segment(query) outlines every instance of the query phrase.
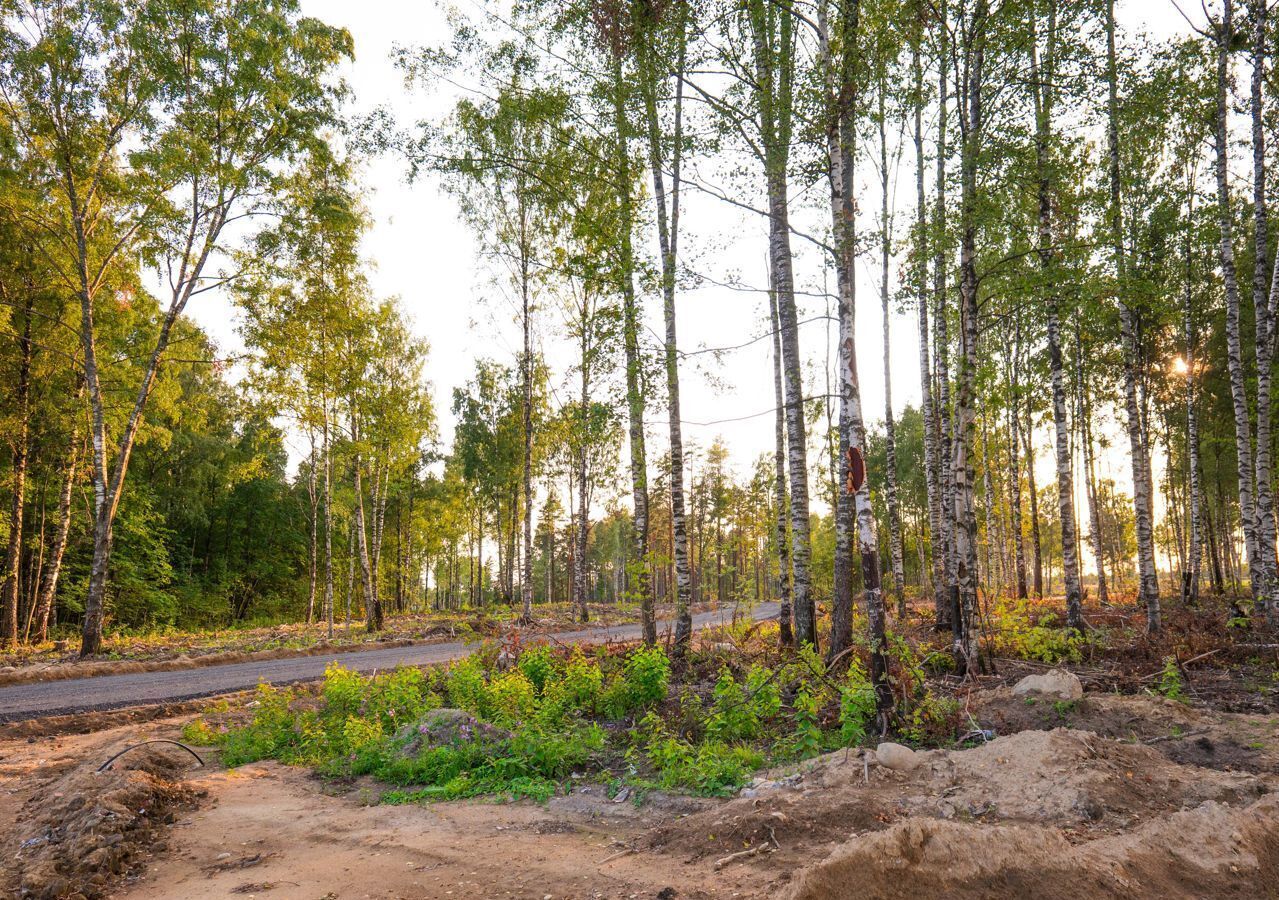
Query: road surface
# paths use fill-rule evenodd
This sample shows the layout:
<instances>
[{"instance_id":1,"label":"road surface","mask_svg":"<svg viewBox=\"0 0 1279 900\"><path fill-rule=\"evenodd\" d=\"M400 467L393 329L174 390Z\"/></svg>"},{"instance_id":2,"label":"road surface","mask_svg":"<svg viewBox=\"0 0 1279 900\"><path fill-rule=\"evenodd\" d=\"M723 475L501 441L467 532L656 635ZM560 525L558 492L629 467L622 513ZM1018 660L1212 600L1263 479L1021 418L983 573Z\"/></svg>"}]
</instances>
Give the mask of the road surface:
<instances>
[{"instance_id":1,"label":"road surface","mask_svg":"<svg viewBox=\"0 0 1279 900\"><path fill-rule=\"evenodd\" d=\"M0 688L0 722L18 722L37 717L169 703L249 689L262 682L279 685L319 679L332 661L358 671L385 670L400 665L422 665L440 663L468 655L474 648L459 641L362 650L315 656L242 662L179 670L99 676L16 685ZM590 627L551 635L559 643L600 643L610 640L636 640L642 635L638 624ZM698 614L693 617L694 629L731 621L734 607ZM762 603L753 607L756 620L775 618L779 610L778 603Z\"/></svg>"}]
</instances>

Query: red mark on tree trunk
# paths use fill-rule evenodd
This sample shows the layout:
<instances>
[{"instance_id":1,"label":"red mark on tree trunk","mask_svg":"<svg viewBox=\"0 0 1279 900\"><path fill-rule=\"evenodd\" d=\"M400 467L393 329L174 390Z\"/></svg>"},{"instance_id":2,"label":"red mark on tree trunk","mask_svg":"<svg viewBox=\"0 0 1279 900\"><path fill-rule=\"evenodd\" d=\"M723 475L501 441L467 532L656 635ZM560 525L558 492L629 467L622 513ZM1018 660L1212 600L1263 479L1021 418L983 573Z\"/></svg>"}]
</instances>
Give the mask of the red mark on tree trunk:
<instances>
[{"instance_id":1,"label":"red mark on tree trunk","mask_svg":"<svg viewBox=\"0 0 1279 900\"><path fill-rule=\"evenodd\" d=\"M865 464L864 459L859 449L851 446L848 451L848 493L856 493L865 482Z\"/></svg>"}]
</instances>

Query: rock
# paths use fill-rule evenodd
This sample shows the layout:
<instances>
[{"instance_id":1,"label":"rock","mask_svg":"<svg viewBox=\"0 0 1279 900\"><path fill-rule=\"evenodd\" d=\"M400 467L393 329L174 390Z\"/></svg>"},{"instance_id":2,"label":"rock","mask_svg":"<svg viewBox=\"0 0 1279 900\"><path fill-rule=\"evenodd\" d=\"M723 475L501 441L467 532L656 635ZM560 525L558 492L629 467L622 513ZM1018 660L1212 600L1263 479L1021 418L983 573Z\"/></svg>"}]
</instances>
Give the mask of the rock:
<instances>
[{"instance_id":1,"label":"rock","mask_svg":"<svg viewBox=\"0 0 1279 900\"><path fill-rule=\"evenodd\" d=\"M891 770L905 772L913 770L924 761L924 755L903 745L891 742L886 742L878 745L875 752L876 759L880 765Z\"/></svg>"},{"instance_id":2,"label":"rock","mask_svg":"<svg viewBox=\"0 0 1279 900\"><path fill-rule=\"evenodd\" d=\"M1077 700L1083 697L1083 687L1079 678L1071 672L1060 669L1053 669L1046 673L1026 676L1015 685L1012 691L1014 696L1037 694L1053 697L1063 700Z\"/></svg>"},{"instance_id":3,"label":"rock","mask_svg":"<svg viewBox=\"0 0 1279 900\"><path fill-rule=\"evenodd\" d=\"M400 746L399 755L406 758L418 756L423 749L456 744L477 740L497 741L510 737L510 732L481 721L465 711L452 708L439 708L427 712L415 723L404 726L395 732L394 741Z\"/></svg>"}]
</instances>

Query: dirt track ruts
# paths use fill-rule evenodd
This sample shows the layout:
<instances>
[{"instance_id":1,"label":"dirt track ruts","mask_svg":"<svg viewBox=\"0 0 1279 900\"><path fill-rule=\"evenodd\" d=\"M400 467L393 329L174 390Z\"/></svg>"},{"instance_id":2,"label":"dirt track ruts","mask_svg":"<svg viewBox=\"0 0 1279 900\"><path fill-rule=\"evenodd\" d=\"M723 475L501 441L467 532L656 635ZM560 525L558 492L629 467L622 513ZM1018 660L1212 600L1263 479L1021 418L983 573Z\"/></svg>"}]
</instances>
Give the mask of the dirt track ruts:
<instances>
[{"instance_id":1,"label":"dirt track ruts","mask_svg":"<svg viewBox=\"0 0 1279 900\"><path fill-rule=\"evenodd\" d=\"M38 717L176 702L253 688L259 683L284 684L320 679L329 663L336 661L349 668L361 671L445 662L468 654L474 648L460 641L372 649L315 656L244 662L190 669L100 676L16 685L0 688L0 722L16 722ZM589 627L530 639L534 642L584 643L635 640L641 636L639 624ZM694 615L694 629L731 621L735 608L728 608ZM756 604L753 613L757 620L773 618L778 614L778 603Z\"/></svg>"}]
</instances>

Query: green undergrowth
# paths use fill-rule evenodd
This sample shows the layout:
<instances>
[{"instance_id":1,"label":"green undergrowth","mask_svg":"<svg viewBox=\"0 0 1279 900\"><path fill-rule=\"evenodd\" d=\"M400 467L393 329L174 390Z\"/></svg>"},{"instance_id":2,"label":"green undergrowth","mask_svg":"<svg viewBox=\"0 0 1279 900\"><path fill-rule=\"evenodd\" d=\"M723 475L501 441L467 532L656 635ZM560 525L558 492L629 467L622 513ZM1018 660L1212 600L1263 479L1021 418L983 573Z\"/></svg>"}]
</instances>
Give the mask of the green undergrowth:
<instances>
[{"instance_id":1,"label":"green undergrowth","mask_svg":"<svg viewBox=\"0 0 1279 900\"><path fill-rule=\"evenodd\" d=\"M234 766L265 759L306 766L332 777L371 776L389 785L381 801L395 803L488 796L544 800L578 780L604 783L614 792L629 786L637 797L654 788L711 797L732 794L764 766L795 761L871 739L875 714L874 694L864 666L855 659L842 672L828 672L820 656L807 648L780 658L776 652L755 654L773 664L744 661L748 654L713 651L692 652L676 673L662 648L556 651L544 646L524 649L513 665L490 644L468 657L442 668L403 668L369 677L331 664L320 689L259 687L255 699L238 715L196 719L183 732L190 742L221 746L224 763ZM903 709L903 735L914 742L953 738L956 709L928 695L917 664L901 642L893 677L897 688L916 695Z\"/></svg>"}]
</instances>

